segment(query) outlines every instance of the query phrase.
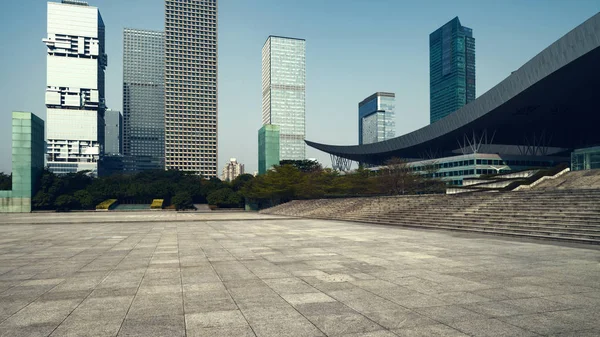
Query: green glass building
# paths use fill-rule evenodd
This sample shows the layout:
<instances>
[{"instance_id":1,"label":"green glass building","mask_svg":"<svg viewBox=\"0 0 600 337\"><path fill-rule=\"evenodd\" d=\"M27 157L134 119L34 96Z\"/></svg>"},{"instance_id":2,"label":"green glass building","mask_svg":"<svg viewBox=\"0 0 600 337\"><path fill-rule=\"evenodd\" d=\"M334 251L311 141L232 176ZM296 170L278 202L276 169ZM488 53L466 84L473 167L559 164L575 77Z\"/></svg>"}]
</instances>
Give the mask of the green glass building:
<instances>
[{"instance_id":1,"label":"green glass building","mask_svg":"<svg viewBox=\"0 0 600 337\"><path fill-rule=\"evenodd\" d=\"M430 34L430 124L447 116L475 99L475 41L472 29L462 26L458 16Z\"/></svg>"},{"instance_id":2,"label":"green glass building","mask_svg":"<svg viewBox=\"0 0 600 337\"><path fill-rule=\"evenodd\" d=\"M571 155L571 170L574 171L586 170L595 169L600 169L600 146L596 146L598 147L593 147L574 150Z\"/></svg>"},{"instance_id":3,"label":"green glass building","mask_svg":"<svg viewBox=\"0 0 600 337\"><path fill-rule=\"evenodd\" d=\"M258 153L258 170L259 174L263 174L274 165L278 165L280 161L280 128L276 125L267 124L259 129L258 136L258 142L259 146Z\"/></svg>"},{"instance_id":4,"label":"green glass building","mask_svg":"<svg viewBox=\"0 0 600 337\"><path fill-rule=\"evenodd\" d=\"M37 191L38 187L38 180L42 173L44 166L45 143L44 140L44 121L33 114L29 112L13 112L12 117L12 191L0 191L0 212L16 212L23 213L32 211L32 198Z\"/></svg>"}]
</instances>

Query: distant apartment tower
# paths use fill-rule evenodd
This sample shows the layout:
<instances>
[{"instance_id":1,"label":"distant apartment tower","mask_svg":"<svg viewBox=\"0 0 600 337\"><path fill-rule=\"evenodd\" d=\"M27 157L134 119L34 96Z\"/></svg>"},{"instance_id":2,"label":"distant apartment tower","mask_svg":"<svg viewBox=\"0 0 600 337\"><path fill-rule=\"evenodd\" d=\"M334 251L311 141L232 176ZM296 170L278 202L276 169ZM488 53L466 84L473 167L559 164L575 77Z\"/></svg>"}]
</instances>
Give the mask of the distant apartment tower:
<instances>
[{"instance_id":1,"label":"distant apartment tower","mask_svg":"<svg viewBox=\"0 0 600 337\"><path fill-rule=\"evenodd\" d=\"M140 162L140 165L134 165L138 169L164 169L165 145L165 88L164 84L165 70L164 32L125 28L123 32L123 121L124 125L123 146L123 154L133 162Z\"/></svg>"},{"instance_id":2,"label":"distant apartment tower","mask_svg":"<svg viewBox=\"0 0 600 337\"><path fill-rule=\"evenodd\" d=\"M98 8L90 6L84 1L64 0L60 3L49 2L47 16L47 37L43 41L47 47L47 84L45 98L47 110L47 120L48 168L55 173L70 173L89 169L95 175L98 171L98 162L104 151L105 73L107 58L105 51L105 27Z\"/></svg>"},{"instance_id":3,"label":"distant apartment tower","mask_svg":"<svg viewBox=\"0 0 600 337\"><path fill-rule=\"evenodd\" d=\"M115 110L107 109L105 112L105 155L117 155L122 154L123 124L123 120L122 117L121 112Z\"/></svg>"},{"instance_id":4,"label":"distant apartment tower","mask_svg":"<svg viewBox=\"0 0 600 337\"><path fill-rule=\"evenodd\" d=\"M165 0L165 163L166 169L175 169L183 171L191 171L206 177L217 177L217 154L218 148L217 125L217 11L217 0Z\"/></svg>"},{"instance_id":5,"label":"distant apartment tower","mask_svg":"<svg viewBox=\"0 0 600 337\"><path fill-rule=\"evenodd\" d=\"M475 99L476 94L475 79L475 41L472 29L462 26L457 16L437 30L430 34L430 122L432 123L447 116Z\"/></svg>"},{"instance_id":6,"label":"distant apartment tower","mask_svg":"<svg viewBox=\"0 0 600 337\"><path fill-rule=\"evenodd\" d=\"M359 113L358 124L359 144L367 144L374 143L390 139L395 137L395 94L386 92L378 92L359 102Z\"/></svg>"},{"instance_id":7,"label":"distant apartment tower","mask_svg":"<svg viewBox=\"0 0 600 337\"><path fill-rule=\"evenodd\" d=\"M237 158L231 158L229 162L224 166L222 173L222 181L232 181L239 176L243 174L244 174L244 164L238 163L236 159Z\"/></svg>"},{"instance_id":8,"label":"distant apartment tower","mask_svg":"<svg viewBox=\"0 0 600 337\"><path fill-rule=\"evenodd\" d=\"M265 174L272 166L279 165L280 159L280 135L279 126L275 125L265 125L258 131L258 174Z\"/></svg>"},{"instance_id":9,"label":"distant apartment tower","mask_svg":"<svg viewBox=\"0 0 600 337\"><path fill-rule=\"evenodd\" d=\"M305 86L306 74L305 40L293 38L274 36L269 36L262 49L262 125L279 125L280 147L279 152L280 160L305 160Z\"/></svg>"}]
</instances>

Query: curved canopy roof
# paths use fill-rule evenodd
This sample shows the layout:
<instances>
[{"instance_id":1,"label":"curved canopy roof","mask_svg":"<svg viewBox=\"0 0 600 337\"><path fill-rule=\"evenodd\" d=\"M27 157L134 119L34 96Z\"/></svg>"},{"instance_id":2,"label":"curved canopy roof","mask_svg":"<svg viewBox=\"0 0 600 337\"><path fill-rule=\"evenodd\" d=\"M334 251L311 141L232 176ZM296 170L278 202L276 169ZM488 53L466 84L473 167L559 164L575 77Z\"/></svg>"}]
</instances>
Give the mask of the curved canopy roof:
<instances>
[{"instance_id":1,"label":"curved canopy roof","mask_svg":"<svg viewBox=\"0 0 600 337\"><path fill-rule=\"evenodd\" d=\"M426 154L436 153L440 156L447 155L459 147L464 135L482 135L486 130L488 135L494 135L493 143L507 145L525 145L534 138L544 138L544 146L571 149L600 143L600 12L545 49L497 85L470 103L439 121L405 135L377 143L351 146L329 145L306 141L309 146L340 157L367 163L379 164L392 157L421 158Z\"/></svg>"}]
</instances>

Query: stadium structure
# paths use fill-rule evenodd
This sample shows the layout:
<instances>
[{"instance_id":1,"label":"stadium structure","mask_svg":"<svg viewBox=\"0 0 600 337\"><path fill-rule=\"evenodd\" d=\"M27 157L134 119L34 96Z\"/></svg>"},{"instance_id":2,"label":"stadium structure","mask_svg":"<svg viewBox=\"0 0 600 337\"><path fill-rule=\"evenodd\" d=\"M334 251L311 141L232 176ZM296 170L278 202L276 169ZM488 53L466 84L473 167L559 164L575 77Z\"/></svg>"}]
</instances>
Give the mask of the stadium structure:
<instances>
[{"instance_id":1,"label":"stadium structure","mask_svg":"<svg viewBox=\"0 0 600 337\"><path fill-rule=\"evenodd\" d=\"M306 140L307 145L330 154L334 169L349 170L352 161L374 166L384 165L386 161L394 157L407 159L413 167L426 166L435 163L439 169L435 175L452 184L461 185L463 178L499 172L511 171L535 167L547 167L571 160L571 154L600 144L600 12L586 21L549 46L480 97L439 121L405 135L377 143L347 146L343 145L328 145ZM600 162L593 162L585 168L600 167ZM598 153L600 159L600 148L596 148Z\"/></svg>"}]
</instances>

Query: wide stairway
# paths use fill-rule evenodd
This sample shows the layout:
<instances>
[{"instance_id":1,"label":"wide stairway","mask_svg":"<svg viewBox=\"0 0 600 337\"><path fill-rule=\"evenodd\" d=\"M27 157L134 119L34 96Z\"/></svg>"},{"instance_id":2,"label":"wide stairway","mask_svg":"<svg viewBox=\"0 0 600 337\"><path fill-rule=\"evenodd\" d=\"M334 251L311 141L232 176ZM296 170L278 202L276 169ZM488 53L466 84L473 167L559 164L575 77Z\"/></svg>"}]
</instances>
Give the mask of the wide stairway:
<instances>
[{"instance_id":1,"label":"wide stairway","mask_svg":"<svg viewBox=\"0 0 600 337\"><path fill-rule=\"evenodd\" d=\"M560 190L577 189L600 189L600 170L596 169L597 170L586 170L569 172L555 179L549 179L542 182L535 186L534 189L552 190L556 189Z\"/></svg>"},{"instance_id":2,"label":"wide stairway","mask_svg":"<svg viewBox=\"0 0 600 337\"><path fill-rule=\"evenodd\" d=\"M488 193L467 193L452 195L427 195L384 197L306 200L297 200L261 211L261 213L320 219L331 219L400 226L463 231L532 238L557 240L581 243L600 244L600 189L549 189L541 187L529 191Z\"/></svg>"}]
</instances>

